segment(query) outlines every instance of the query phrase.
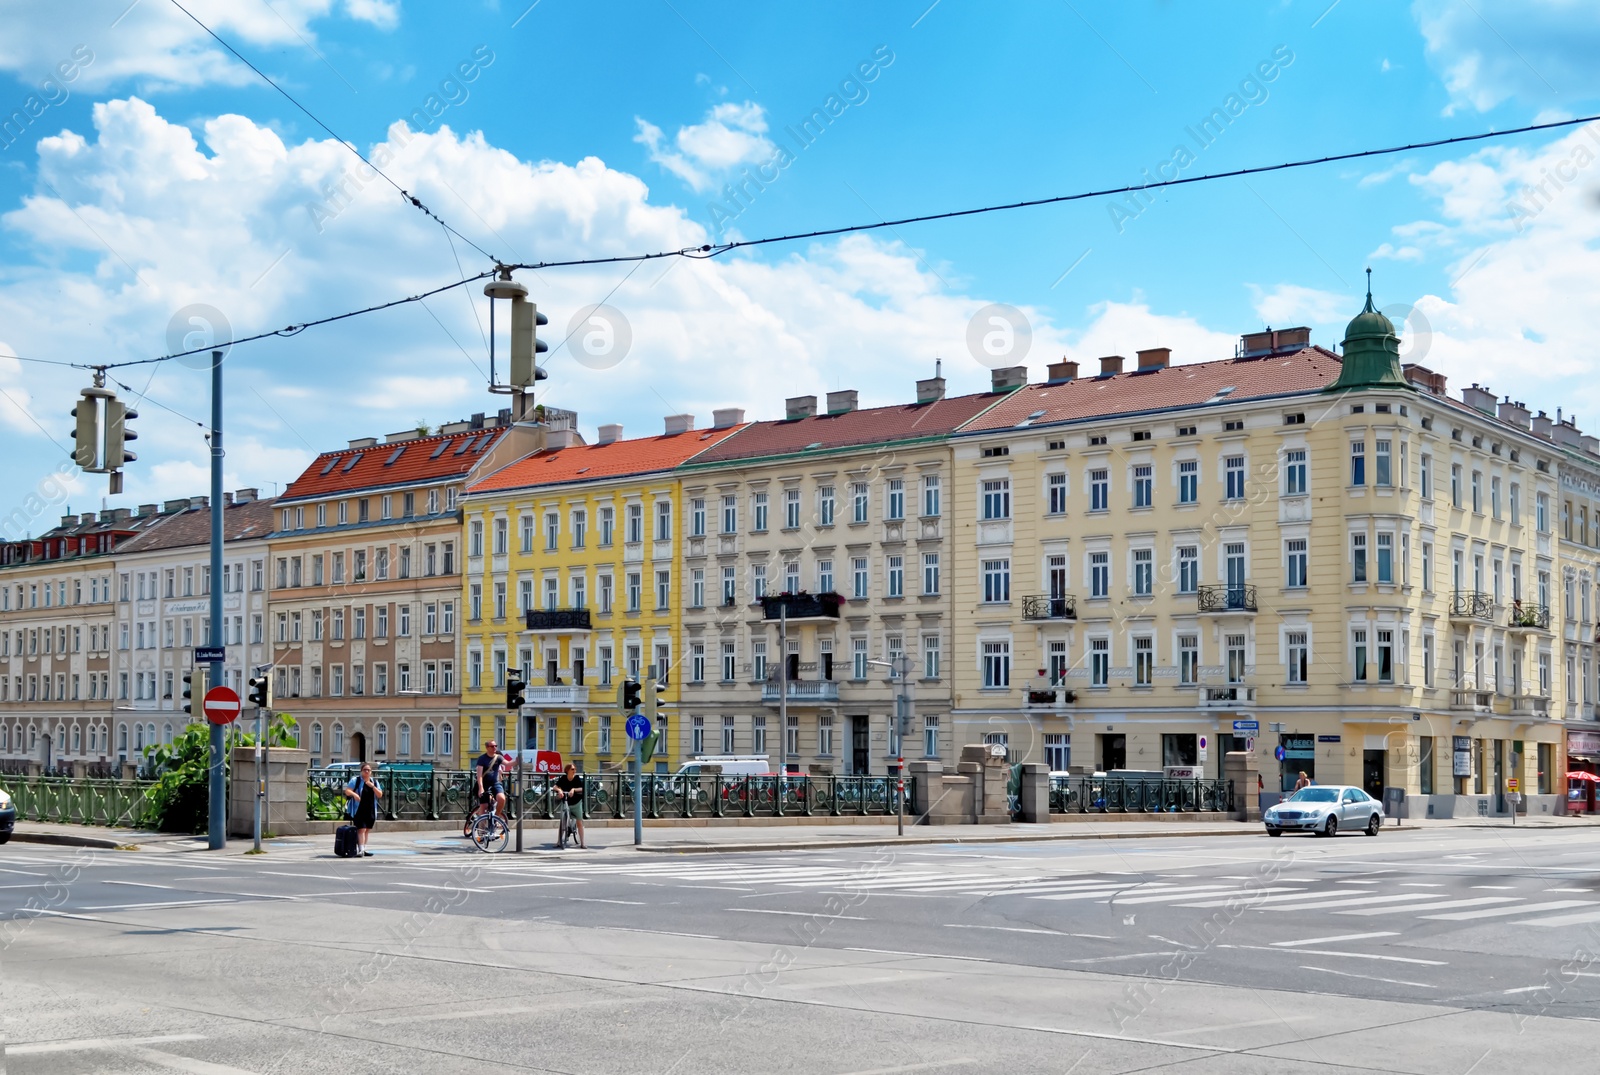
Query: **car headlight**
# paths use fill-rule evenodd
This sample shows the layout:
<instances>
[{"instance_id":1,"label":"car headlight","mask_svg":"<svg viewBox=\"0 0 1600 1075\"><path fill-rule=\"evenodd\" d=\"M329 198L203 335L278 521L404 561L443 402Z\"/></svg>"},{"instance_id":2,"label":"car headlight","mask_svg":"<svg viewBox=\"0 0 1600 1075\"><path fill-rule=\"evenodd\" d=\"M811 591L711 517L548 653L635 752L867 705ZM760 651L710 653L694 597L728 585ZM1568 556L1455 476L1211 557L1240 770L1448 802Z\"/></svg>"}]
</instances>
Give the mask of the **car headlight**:
<instances>
[{"instance_id":1,"label":"car headlight","mask_svg":"<svg viewBox=\"0 0 1600 1075\"><path fill-rule=\"evenodd\" d=\"M3 790L0 790L0 809L5 809L11 807L11 799L8 793Z\"/></svg>"}]
</instances>

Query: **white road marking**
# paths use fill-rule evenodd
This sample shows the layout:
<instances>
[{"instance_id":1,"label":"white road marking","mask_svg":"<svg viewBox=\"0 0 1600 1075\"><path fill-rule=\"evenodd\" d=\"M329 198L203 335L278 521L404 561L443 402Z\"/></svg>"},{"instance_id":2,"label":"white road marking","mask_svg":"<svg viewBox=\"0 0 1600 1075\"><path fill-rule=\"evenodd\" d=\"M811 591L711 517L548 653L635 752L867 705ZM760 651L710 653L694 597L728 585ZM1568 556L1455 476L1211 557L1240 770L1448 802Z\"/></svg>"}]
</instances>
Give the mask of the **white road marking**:
<instances>
[{"instance_id":1,"label":"white road marking","mask_svg":"<svg viewBox=\"0 0 1600 1075\"><path fill-rule=\"evenodd\" d=\"M1437 897L1424 894L1408 894L1410 893L1328 900L1310 900L1290 906L1276 906L1269 909L1277 911L1323 910L1402 901L1424 901L1436 899ZM1427 903L1419 903L1418 906L1432 906Z\"/></svg>"},{"instance_id":2,"label":"white road marking","mask_svg":"<svg viewBox=\"0 0 1600 1075\"><path fill-rule=\"evenodd\" d=\"M1334 883L1345 885L1374 885L1383 883L1377 880L1342 880Z\"/></svg>"},{"instance_id":3,"label":"white road marking","mask_svg":"<svg viewBox=\"0 0 1600 1075\"><path fill-rule=\"evenodd\" d=\"M1558 910L1581 906L1596 906L1590 901L1568 900L1521 906L1492 908L1474 911L1434 915L1423 915L1422 918L1452 921L1466 921L1511 915Z\"/></svg>"},{"instance_id":4,"label":"white road marking","mask_svg":"<svg viewBox=\"0 0 1600 1075\"><path fill-rule=\"evenodd\" d=\"M876 954L884 954L931 959L950 959L981 962L993 962L987 958L944 954L933 954L859 947L848 947L844 950Z\"/></svg>"},{"instance_id":5,"label":"white road marking","mask_svg":"<svg viewBox=\"0 0 1600 1075\"><path fill-rule=\"evenodd\" d=\"M1541 991L1548 987L1541 985L1530 986L1510 989L1502 991L1502 995L1510 995Z\"/></svg>"},{"instance_id":6,"label":"white road marking","mask_svg":"<svg viewBox=\"0 0 1600 1075\"><path fill-rule=\"evenodd\" d=\"M1198 898L1211 898L1229 895L1236 899L1248 899L1259 892L1268 891L1260 889L1230 889L1226 887L1201 887L1185 892L1173 892L1136 896L1128 899L1117 895L1107 902L1115 902L1118 906L1180 901Z\"/></svg>"},{"instance_id":7,"label":"white road marking","mask_svg":"<svg viewBox=\"0 0 1600 1075\"><path fill-rule=\"evenodd\" d=\"M125 1050L128 1055L144 1062L178 1071L187 1072L191 1075L256 1075L245 1069L184 1056L141 1046L135 1046Z\"/></svg>"},{"instance_id":8,"label":"white road marking","mask_svg":"<svg viewBox=\"0 0 1600 1075\"><path fill-rule=\"evenodd\" d=\"M1222 945L1218 947L1264 951L1279 951L1296 956L1315 955L1372 960L1431 966L1448 966L1448 962L1415 958L1390 956L1368 953L1359 953L1311 949L1298 949L1288 950L1252 945Z\"/></svg>"},{"instance_id":9,"label":"white road marking","mask_svg":"<svg viewBox=\"0 0 1600 1075\"><path fill-rule=\"evenodd\" d=\"M1585 894L1592 895L1596 894L1596 890L1592 889L1578 888L1552 888L1545 891L1548 893L1566 893Z\"/></svg>"},{"instance_id":10,"label":"white road marking","mask_svg":"<svg viewBox=\"0 0 1600 1075\"><path fill-rule=\"evenodd\" d=\"M866 1069L855 1072L845 1073L845 1075L899 1075L903 1073L929 1071L951 1067L977 1065L979 1060L971 1058L955 1058L947 1060L927 1062L886 1068Z\"/></svg>"},{"instance_id":11,"label":"white road marking","mask_svg":"<svg viewBox=\"0 0 1600 1075\"><path fill-rule=\"evenodd\" d=\"M1331 896L1342 897L1344 893L1334 892L1308 892L1304 890L1295 890L1278 887L1259 889L1245 898L1252 909L1257 905L1285 901L1301 901L1318 896ZM1180 906L1202 908L1225 907L1238 902L1239 896L1202 902L1180 904Z\"/></svg>"},{"instance_id":12,"label":"white road marking","mask_svg":"<svg viewBox=\"0 0 1600 1075\"><path fill-rule=\"evenodd\" d=\"M1590 911L1522 921L1515 924L1551 927L1586 923L1600 921L1600 910Z\"/></svg>"},{"instance_id":13,"label":"white road marking","mask_svg":"<svg viewBox=\"0 0 1600 1075\"><path fill-rule=\"evenodd\" d=\"M1399 887L1418 887L1433 888L1444 887L1442 883L1406 882L1402 882Z\"/></svg>"},{"instance_id":14,"label":"white road marking","mask_svg":"<svg viewBox=\"0 0 1600 1075\"><path fill-rule=\"evenodd\" d=\"M1074 934L1064 934L1054 930L974 924L945 924L943 928L978 929L1029 934L1038 934L1054 936L1085 936ZM1104 939L1112 939L1108 937Z\"/></svg>"},{"instance_id":15,"label":"white road marking","mask_svg":"<svg viewBox=\"0 0 1600 1075\"><path fill-rule=\"evenodd\" d=\"M1476 885L1471 887L1475 890L1514 890L1515 886L1505 885Z\"/></svg>"},{"instance_id":16,"label":"white road marking","mask_svg":"<svg viewBox=\"0 0 1600 1075\"><path fill-rule=\"evenodd\" d=\"M1336 911L1334 913L1347 916L1373 916L1387 914L1398 914L1417 913L1424 916L1432 911L1518 901L1520 897L1479 897L1479 898L1452 900L1427 904L1421 907L1414 906L1370 908Z\"/></svg>"},{"instance_id":17,"label":"white road marking","mask_svg":"<svg viewBox=\"0 0 1600 1075\"><path fill-rule=\"evenodd\" d=\"M176 1034L170 1035L128 1038L94 1038L8 1043L6 1047L7 1056L38 1055L51 1053L119 1049L132 1046L204 1040L204 1034Z\"/></svg>"},{"instance_id":18,"label":"white road marking","mask_svg":"<svg viewBox=\"0 0 1600 1075\"><path fill-rule=\"evenodd\" d=\"M1403 980L1385 978L1305 965L1301 965L1300 969L1334 975L1384 983L1409 986L1420 988L1436 989L1439 987L1434 985Z\"/></svg>"},{"instance_id":19,"label":"white road marking","mask_svg":"<svg viewBox=\"0 0 1600 1075\"><path fill-rule=\"evenodd\" d=\"M644 901L640 901L609 899L582 897L558 896L557 898L583 902L593 902L622 905L643 906L649 905Z\"/></svg>"},{"instance_id":20,"label":"white road marking","mask_svg":"<svg viewBox=\"0 0 1600 1075\"><path fill-rule=\"evenodd\" d=\"M409 882L396 882L389 882L389 884L396 887L406 887L434 891L465 892L475 894L490 894L493 889L475 888L469 888L452 884L433 884Z\"/></svg>"},{"instance_id":21,"label":"white road marking","mask_svg":"<svg viewBox=\"0 0 1600 1075\"><path fill-rule=\"evenodd\" d=\"M140 903L92 906L83 908L89 911L121 911L180 907L219 904L233 904L241 901L231 898L223 899L207 899L180 901L168 901L148 903Z\"/></svg>"},{"instance_id":22,"label":"white road marking","mask_svg":"<svg viewBox=\"0 0 1600 1075\"><path fill-rule=\"evenodd\" d=\"M1347 934L1301 940L1278 942L1273 943L1270 947L1283 948L1290 948L1325 943L1332 943L1357 940L1371 939L1400 935L1395 932L1373 932L1369 933Z\"/></svg>"},{"instance_id":23,"label":"white road marking","mask_svg":"<svg viewBox=\"0 0 1600 1075\"><path fill-rule=\"evenodd\" d=\"M819 918L830 920L837 919L859 921L871 921L867 918L858 916L828 914L823 912L811 912L753 908L726 908L726 912L745 913L752 913Z\"/></svg>"},{"instance_id":24,"label":"white road marking","mask_svg":"<svg viewBox=\"0 0 1600 1075\"><path fill-rule=\"evenodd\" d=\"M1142 958L1171 956L1184 954L1182 950L1165 950L1163 951L1128 953L1118 955L1072 960L1067 962L1080 965L1087 965Z\"/></svg>"}]
</instances>

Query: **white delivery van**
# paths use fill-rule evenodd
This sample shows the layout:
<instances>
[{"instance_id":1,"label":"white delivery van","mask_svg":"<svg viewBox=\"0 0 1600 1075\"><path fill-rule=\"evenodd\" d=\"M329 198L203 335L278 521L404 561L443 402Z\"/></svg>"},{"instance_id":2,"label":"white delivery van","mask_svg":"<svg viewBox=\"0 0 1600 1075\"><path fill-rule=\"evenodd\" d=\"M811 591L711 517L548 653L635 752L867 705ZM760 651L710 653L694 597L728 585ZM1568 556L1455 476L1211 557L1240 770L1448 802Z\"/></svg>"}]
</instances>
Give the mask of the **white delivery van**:
<instances>
[{"instance_id":1,"label":"white delivery van","mask_svg":"<svg viewBox=\"0 0 1600 1075\"><path fill-rule=\"evenodd\" d=\"M773 771L768 755L707 755L683 763L674 775L679 776L697 776L706 771L706 767L719 766L722 777L756 775L771 775Z\"/></svg>"}]
</instances>

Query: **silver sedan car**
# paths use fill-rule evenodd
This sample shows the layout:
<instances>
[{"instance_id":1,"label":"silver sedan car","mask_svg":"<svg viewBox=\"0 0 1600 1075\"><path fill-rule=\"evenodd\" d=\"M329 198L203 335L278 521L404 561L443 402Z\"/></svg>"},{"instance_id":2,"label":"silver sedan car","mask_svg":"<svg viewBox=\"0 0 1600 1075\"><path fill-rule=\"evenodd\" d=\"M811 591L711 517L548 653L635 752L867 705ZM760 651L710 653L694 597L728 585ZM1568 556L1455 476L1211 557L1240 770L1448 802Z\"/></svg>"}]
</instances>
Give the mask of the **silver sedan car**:
<instances>
[{"instance_id":1,"label":"silver sedan car","mask_svg":"<svg viewBox=\"0 0 1600 1075\"><path fill-rule=\"evenodd\" d=\"M1306 787L1265 811L1263 818L1268 836L1278 837L1286 831L1302 831L1330 837L1342 830L1363 832L1368 836L1377 836L1383 820L1382 804L1359 787L1330 785Z\"/></svg>"}]
</instances>

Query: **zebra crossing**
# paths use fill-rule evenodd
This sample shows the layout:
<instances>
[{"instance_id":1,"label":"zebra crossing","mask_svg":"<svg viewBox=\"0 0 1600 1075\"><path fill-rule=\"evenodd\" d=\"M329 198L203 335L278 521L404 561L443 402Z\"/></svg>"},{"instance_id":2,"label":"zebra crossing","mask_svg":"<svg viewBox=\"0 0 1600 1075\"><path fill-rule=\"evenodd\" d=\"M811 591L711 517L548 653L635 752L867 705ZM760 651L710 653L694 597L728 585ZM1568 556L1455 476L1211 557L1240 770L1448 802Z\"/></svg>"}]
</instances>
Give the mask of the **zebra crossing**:
<instances>
[{"instance_id":1,"label":"zebra crossing","mask_svg":"<svg viewBox=\"0 0 1600 1075\"><path fill-rule=\"evenodd\" d=\"M1276 878L1266 882L1245 877L1150 876L1140 872L1055 873L959 870L904 864L886 868L869 863L841 865L717 861L701 863L578 863L546 867L541 872L576 881L585 878L609 878L641 884L678 883L746 891L762 889L848 891L914 898L1018 898L1059 904L1192 909L1206 912L1228 907L1270 914L1319 913L1356 919L1405 918L1467 926L1476 923L1551 928L1600 922L1600 892L1589 893L1591 898L1552 898L1544 889L1534 889L1525 894L1465 895L1442 884L1420 887L1324 877Z\"/></svg>"}]
</instances>

